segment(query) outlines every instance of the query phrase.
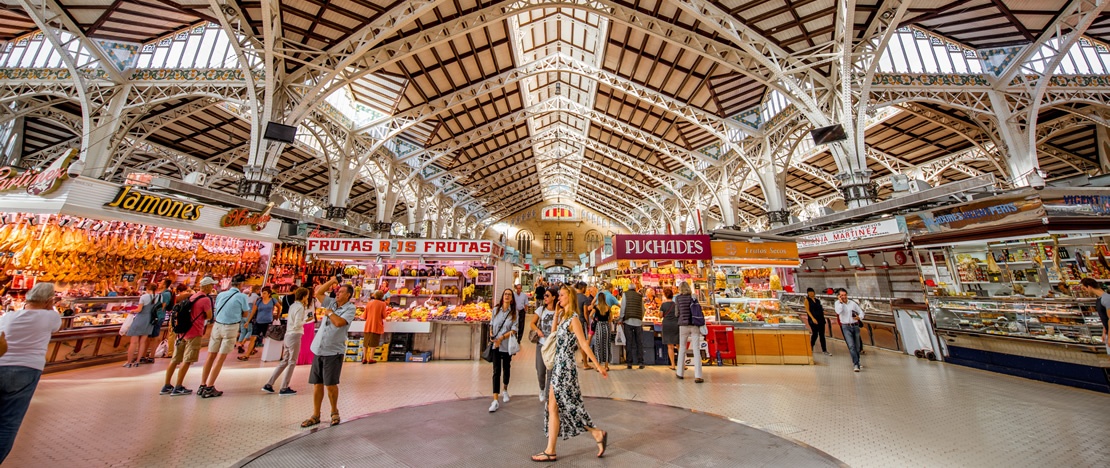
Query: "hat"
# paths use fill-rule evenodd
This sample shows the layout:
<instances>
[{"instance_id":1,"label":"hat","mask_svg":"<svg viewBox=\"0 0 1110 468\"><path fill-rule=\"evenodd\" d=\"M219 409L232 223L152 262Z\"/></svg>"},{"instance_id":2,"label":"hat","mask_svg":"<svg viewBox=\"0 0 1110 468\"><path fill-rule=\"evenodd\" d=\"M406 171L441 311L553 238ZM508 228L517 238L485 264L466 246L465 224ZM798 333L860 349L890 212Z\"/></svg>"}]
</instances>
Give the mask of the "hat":
<instances>
[{"instance_id":1,"label":"hat","mask_svg":"<svg viewBox=\"0 0 1110 468\"><path fill-rule=\"evenodd\" d=\"M199 286L204 287L202 286L214 285L218 282L210 277L205 277L200 281Z\"/></svg>"}]
</instances>

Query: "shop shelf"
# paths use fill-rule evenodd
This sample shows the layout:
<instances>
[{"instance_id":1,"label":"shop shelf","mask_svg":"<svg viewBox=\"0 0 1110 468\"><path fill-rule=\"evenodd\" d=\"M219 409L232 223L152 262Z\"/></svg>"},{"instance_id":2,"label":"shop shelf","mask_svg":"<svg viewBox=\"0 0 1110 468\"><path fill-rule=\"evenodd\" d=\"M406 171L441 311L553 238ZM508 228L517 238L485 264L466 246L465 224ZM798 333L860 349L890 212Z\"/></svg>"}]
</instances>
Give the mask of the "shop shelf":
<instances>
[{"instance_id":1,"label":"shop shelf","mask_svg":"<svg viewBox=\"0 0 1110 468\"><path fill-rule=\"evenodd\" d=\"M1012 262L1006 262L1002 264L1004 265L1030 265L1034 263L1035 262L1029 261L1016 261Z\"/></svg>"},{"instance_id":2,"label":"shop shelf","mask_svg":"<svg viewBox=\"0 0 1110 468\"><path fill-rule=\"evenodd\" d=\"M380 276L379 279L385 280L408 279L433 279L444 280L461 279L457 276Z\"/></svg>"}]
</instances>

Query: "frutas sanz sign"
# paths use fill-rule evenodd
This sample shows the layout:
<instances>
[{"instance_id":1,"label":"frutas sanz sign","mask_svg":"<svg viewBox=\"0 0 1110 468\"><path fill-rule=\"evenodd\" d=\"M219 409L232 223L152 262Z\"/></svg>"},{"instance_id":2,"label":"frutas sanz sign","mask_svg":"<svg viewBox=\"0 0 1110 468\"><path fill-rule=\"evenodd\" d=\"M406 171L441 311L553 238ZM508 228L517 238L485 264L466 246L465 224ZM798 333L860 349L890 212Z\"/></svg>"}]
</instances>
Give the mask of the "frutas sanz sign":
<instances>
[{"instance_id":1,"label":"frutas sanz sign","mask_svg":"<svg viewBox=\"0 0 1110 468\"><path fill-rule=\"evenodd\" d=\"M615 258L621 260L711 260L710 237L706 235L616 235L614 243Z\"/></svg>"}]
</instances>

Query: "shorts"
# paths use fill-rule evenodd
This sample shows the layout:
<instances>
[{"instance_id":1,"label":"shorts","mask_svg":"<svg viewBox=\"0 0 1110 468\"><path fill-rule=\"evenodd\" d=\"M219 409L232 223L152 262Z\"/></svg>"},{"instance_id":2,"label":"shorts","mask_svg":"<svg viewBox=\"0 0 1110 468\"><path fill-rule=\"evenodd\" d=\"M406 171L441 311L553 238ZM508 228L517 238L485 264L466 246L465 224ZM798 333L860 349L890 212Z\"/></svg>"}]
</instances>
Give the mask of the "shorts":
<instances>
[{"instance_id":1,"label":"shorts","mask_svg":"<svg viewBox=\"0 0 1110 468\"><path fill-rule=\"evenodd\" d=\"M271 324L269 323L251 323L252 328L250 336L254 336L260 339L264 338Z\"/></svg>"},{"instance_id":2,"label":"shorts","mask_svg":"<svg viewBox=\"0 0 1110 468\"><path fill-rule=\"evenodd\" d=\"M214 352L218 354L230 354L235 347L238 330L240 326L239 324L229 324L215 323L213 326L208 347L209 353Z\"/></svg>"},{"instance_id":3,"label":"shorts","mask_svg":"<svg viewBox=\"0 0 1110 468\"><path fill-rule=\"evenodd\" d=\"M376 333L364 333L364 346L368 348L375 348L379 346L381 337L383 335Z\"/></svg>"},{"instance_id":4,"label":"shorts","mask_svg":"<svg viewBox=\"0 0 1110 468\"><path fill-rule=\"evenodd\" d=\"M311 366L308 384L321 384L327 386L339 385L340 377L344 357L341 353L340 355L324 356L314 356Z\"/></svg>"},{"instance_id":5,"label":"shorts","mask_svg":"<svg viewBox=\"0 0 1110 468\"><path fill-rule=\"evenodd\" d=\"M176 364L184 362L187 363L198 363L202 337L198 336L190 339L178 339L175 346L172 358L171 363Z\"/></svg>"}]
</instances>

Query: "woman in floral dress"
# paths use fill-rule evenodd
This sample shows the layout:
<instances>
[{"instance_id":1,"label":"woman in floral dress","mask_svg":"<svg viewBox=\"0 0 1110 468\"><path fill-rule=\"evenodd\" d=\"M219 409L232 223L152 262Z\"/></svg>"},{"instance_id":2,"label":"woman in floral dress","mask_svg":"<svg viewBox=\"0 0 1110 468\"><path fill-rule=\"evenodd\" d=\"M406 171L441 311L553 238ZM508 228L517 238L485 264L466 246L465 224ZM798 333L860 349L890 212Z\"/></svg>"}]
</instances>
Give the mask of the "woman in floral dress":
<instances>
[{"instance_id":1,"label":"woman in floral dress","mask_svg":"<svg viewBox=\"0 0 1110 468\"><path fill-rule=\"evenodd\" d=\"M607 377L607 372L591 350L580 321L576 317L579 312L577 308L576 293L564 285L558 292L558 311L554 324L554 334L550 339L556 339L555 357L551 372L551 380L549 385L544 427L548 442L544 451L532 456L532 460L538 462L556 462L556 442L560 435L564 440L584 432L590 432L598 446L597 458L603 457L607 444L607 433L595 427L583 404L575 359L577 351L580 347L589 360L593 361L602 376Z\"/></svg>"}]
</instances>

